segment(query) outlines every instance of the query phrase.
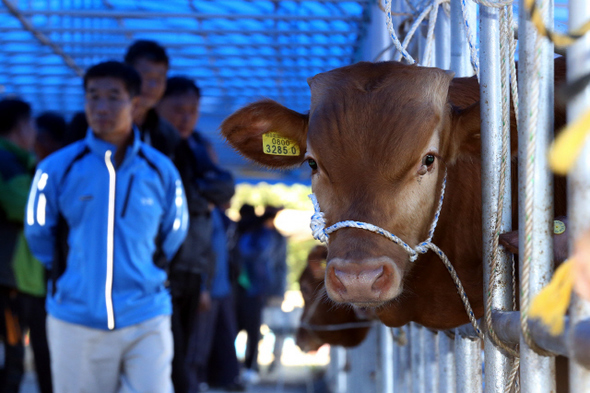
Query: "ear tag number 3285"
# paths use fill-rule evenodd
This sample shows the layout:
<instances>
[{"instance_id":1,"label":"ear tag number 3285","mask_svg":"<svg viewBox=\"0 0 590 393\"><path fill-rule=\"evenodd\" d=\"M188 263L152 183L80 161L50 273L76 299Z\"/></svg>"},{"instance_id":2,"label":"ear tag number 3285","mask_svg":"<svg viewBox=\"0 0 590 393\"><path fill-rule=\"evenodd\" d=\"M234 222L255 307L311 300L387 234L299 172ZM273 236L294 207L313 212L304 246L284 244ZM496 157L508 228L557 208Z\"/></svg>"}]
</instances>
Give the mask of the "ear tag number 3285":
<instances>
[{"instance_id":1,"label":"ear tag number 3285","mask_svg":"<svg viewBox=\"0 0 590 393\"><path fill-rule=\"evenodd\" d=\"M277 133L273 132L269 132L262 135L263 148L263 152L270 155L291 156L297 156L301 153L299 147L296 142L288 138L282 136Z\"/></svg>"}]
</instances>

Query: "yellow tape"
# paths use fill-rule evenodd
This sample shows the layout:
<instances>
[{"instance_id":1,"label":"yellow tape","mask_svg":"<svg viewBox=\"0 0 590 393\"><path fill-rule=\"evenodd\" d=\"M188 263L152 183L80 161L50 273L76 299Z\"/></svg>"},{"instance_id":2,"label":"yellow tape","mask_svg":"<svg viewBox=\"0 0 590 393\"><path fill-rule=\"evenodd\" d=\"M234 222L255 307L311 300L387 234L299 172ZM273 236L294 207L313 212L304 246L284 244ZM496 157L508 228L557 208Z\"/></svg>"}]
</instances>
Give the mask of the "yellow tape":
<instances>
[{"instance_id":1,"label":"yellow tape","mask_svg":"<svg viewBox=\"0 0 590 393\"><path fill-rule=\"evenodd\" d=\"M535 0L525 0L525 6L530 16L530 20L536 28L540 35L544 36L547 38L557 46L563 48L570 46L587 33L590 29L590 21L588 21L577 30L571 31L567 34L562 34L548 30L544 23L538 7L537 8Z\"/></svg>"},{"instance_id":2,"label":"yellow tape","mask_svg":"<svg viewBox=\"0 0 590 393\"><path fill-rule=\"evenodd\" d=\"M587 135L590 129L590 111L582 115L571 124L567 126L557 137L554 141L549 151L549 163L554 172L558 174L565 175L570 170L580 153Z\"/></svg>"},{"instance_id":3,"label":"yellow tape","mask_svg":"<svg viewBox=\"0 0 590 393\"><path fill-rule=\"evenodd\" d=\"M279 134L275 132L270 132L262 135L263 150L264 154L272 155L287 156L296 156L300 155L300 149L296 142L288 138L284 137Z\"/></svg>"}]
</instances>

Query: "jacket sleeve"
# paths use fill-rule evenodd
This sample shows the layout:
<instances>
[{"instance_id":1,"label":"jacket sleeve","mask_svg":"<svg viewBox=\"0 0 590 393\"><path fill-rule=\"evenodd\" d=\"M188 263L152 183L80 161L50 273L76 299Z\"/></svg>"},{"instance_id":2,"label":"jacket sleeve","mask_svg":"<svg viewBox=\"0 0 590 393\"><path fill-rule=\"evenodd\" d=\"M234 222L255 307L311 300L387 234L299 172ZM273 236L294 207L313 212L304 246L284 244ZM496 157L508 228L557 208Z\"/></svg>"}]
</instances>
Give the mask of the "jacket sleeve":
<instances>
[{"instance_id":1,"label":"jacket sleeve","mask_svg":"<svg viewBox=\"0 0 590 393\"><path fill-rule=\"evenodd\" d=\"M168 261L171 261L183 242L187 234L189 221L188 212L185 194L181 179L177 171L171 166L171 177L166 194L163 218L160 228L159 239L161 239L162 250Z\"/></svg>"},{"instance_id":2,"label":"jacket sleeve","mask_svg":"<svg viewBox=\"0 0 590 393\"><path fill-rule=\"evenodd\" d=\"M30 249L34 256L40 261L50 270L54 255L56 240L56 228L59 217L58 198L58 180L57 175L49 172L43 168L39 168L36 173L32 183L26 208L24 229L26 238Z\"/></svg>"}]
</instances>

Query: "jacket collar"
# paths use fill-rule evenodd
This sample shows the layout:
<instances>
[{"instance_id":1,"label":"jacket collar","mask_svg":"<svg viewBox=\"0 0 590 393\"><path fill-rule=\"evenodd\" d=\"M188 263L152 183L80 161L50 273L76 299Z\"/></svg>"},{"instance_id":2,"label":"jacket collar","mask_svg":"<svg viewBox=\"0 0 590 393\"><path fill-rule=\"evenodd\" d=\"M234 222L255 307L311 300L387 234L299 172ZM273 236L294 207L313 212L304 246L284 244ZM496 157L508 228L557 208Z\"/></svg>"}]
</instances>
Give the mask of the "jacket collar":
<instances>
[{"instance_id":1,"label":"jacket collar","mask_svg":"<svg viewBox=\"0 0 590 393\"><path fill-rule=\"evenodd\" d=\"M93 153L103 157L105 156L106 152L110 150L114 154L116 149L115 145L114 145L99 138L95 135L93 131L89 127L85 140L86 144ZM141 142L139 134L139 130L133 125L133 142L128 147L123 160L122 165L131 157L137 154L139 150Z\"/></svg>"}]
</instances>

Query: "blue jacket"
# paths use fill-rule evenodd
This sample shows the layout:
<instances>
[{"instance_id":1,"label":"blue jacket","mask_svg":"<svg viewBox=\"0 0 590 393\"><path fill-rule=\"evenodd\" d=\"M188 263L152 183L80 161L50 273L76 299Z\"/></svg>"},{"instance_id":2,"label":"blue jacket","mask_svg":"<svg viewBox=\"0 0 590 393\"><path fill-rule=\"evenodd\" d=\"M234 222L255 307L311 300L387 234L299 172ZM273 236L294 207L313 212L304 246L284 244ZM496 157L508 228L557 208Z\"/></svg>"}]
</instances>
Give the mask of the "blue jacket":
<instances>
[{"instance_id":1,"label":"blue jacket","mask_svg":"<svg viewBox=\"0 0 590 393\"><path fill-rule=\"evenodd\" d=\"M96 137L89 131L85 139L74 143L54 153L40 163L31 187L25 220L25 234L35 256L49 269L56 271L59 235L65 222L67 246L65 269L62 274L54 277L48 290L47 307L48 313L57 319L94 328L107 329L121 328L139 323L159 315L171 315L171 302L169 293L164 284L167 276L164 266L155 263L156 257L162 252L168 261L173 257L187 234L188 214L183 186L177 171L170 159L139 140L138 130L134 130L134 139L118 169L113 167L114 146Z\"/></svg>"}]
</instances>

